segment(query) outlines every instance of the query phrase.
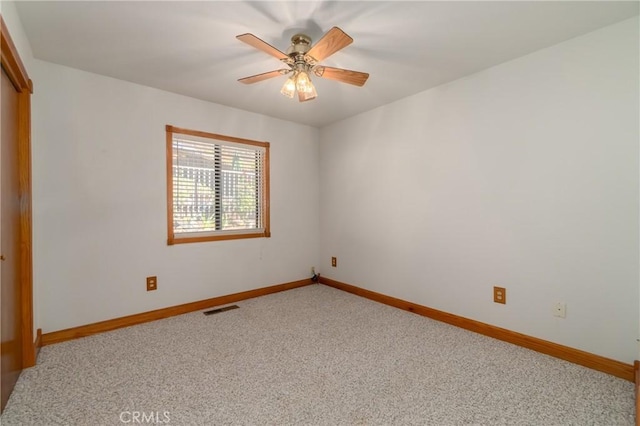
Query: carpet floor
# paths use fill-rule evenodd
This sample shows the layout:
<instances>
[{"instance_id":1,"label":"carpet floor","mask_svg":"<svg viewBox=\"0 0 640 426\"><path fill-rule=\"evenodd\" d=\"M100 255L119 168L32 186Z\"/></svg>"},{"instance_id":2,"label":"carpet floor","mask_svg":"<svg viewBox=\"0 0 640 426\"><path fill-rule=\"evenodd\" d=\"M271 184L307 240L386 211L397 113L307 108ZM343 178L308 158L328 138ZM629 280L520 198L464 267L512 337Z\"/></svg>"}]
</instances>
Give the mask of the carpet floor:
<instances>
[{"instance_id":1,"label":"carpet floor","mask_svg":"<svg viewBox=\"0 0 640 426\"><path fill-rule=\"evenodd\" d=\"M41 348L37 366L23 372L1 418L2 425L120 425L124 424L229 425L634 425L634 386L630 382L321 285L314 285L236 303L241 308L209 316L196 312Z\"/></svg>"}]
</instances>

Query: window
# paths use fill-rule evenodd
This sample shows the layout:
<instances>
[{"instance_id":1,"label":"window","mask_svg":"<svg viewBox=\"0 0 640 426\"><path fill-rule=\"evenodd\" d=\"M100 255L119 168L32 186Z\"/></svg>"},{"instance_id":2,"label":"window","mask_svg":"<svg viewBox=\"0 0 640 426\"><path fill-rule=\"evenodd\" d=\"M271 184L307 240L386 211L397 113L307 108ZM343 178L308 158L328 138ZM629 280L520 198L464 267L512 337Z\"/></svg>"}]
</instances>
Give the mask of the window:
<instances>
[{"instance_id":1,"label":"window","mask_svg":"<svg viewBox=\"0 0 640 426\"><path fill-rule=\"evenodd\" d=\"M178 128L166 125L167 145L167 198L168 220L168 244L244 238L269 237L269 143L256 141Z\"/></svg>"}]
</instances>

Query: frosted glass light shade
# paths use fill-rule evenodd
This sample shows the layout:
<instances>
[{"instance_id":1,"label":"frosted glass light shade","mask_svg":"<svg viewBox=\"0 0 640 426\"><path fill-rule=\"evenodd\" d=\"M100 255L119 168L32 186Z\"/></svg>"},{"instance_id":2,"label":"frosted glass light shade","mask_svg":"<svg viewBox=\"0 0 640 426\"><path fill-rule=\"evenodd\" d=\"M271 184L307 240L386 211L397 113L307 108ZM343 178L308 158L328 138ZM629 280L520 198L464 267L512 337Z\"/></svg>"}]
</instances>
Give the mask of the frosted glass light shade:
<instances>
[{"instance_id":1,"label":"frosted glass light shade","mask_svg":"<svg viewBox=\"0 0 640 426\"><path fill-rule=\"evenodd\" d=\"M300 101L307 101L313 99L317 97L317 93L315 87L310 81L306 92L299 92L299 95Z\"/></svg>"},{"instance_id":2,"label":"frosted glass light shade","mask_svg":"<svg viewBox=\"0 0 640 426\"><path fill-rule=\"evenodd\" d=\"M304 70L298 73L296 81L296 88L298 92L304 93L308 93L314 90L313 86L310 79L308 75Z\"/></svg>"},{"instance_id":3,"label":"frosted glass light shade","mask_svg":"<svg viewBox=\"0 0 640 426\"><path fill-rule=\"evenodd\" d=\"M292 76L285 81L285 82L283 86L282 85L281 93L289 98L293 98L295 93L296 87L296 83Z\"/></svg>"}]
</instances>

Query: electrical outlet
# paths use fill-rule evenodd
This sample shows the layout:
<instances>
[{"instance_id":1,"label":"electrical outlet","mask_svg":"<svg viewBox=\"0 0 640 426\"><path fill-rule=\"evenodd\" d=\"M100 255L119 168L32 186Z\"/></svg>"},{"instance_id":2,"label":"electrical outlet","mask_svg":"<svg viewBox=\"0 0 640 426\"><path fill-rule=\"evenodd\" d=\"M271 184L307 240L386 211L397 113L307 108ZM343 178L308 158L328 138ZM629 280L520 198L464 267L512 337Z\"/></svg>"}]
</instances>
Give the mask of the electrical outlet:
<instances>
[{"instance_id":1,"label":"electrical outlet","mask_svg":"<svg viewBox=\"0 0 640 426\"><path fill-rule=\"evenodd\" d=\"M155 276L151 276L146 278L147 290L148 291L152 291L157 289L157 277Z\"/></svg>"},{"instance_id":2,"label":"electrical outlet","mask_svg":"<svg viewBox=\"0 0 640 426\"><path fill-rule=\"evenodd\" d=\"M494 297L494 301L495 303L506 304L506 289L501 287L498 287L494 286L493 291Z\"/></svg>"},{"instance_id":3,"label":"electrical outlet","mask_svg":"<svg viewBox=\"0 0 640 426\"><path fill-rule=\"evenodd\" d=\"M331 266L333 267L337 267L337 258L335 257L331 257Z\"/></svg>"},{"instance_id":4,"label":"electrical outlet","mask_svg":"<svg viewBox=\"0 0 640 426\"><path fill-rule=\"evenodd\" d=\"M316 273L315 267L312 267L311 270L312 273L311 280L313 283L317 283L319 282L320 274L318 273Z\"/></svg>"},{"instance_id":5,"label":"electrical outlet","mask_svg":"<svg viewBox=\"0 0 640 426\"><path fill-rule=\"evenodd\" d=\"M553 306L553 315L556 317L562 318L566 318L566 303L562 302L555 302Z\"/></svg>"}]
</instances>

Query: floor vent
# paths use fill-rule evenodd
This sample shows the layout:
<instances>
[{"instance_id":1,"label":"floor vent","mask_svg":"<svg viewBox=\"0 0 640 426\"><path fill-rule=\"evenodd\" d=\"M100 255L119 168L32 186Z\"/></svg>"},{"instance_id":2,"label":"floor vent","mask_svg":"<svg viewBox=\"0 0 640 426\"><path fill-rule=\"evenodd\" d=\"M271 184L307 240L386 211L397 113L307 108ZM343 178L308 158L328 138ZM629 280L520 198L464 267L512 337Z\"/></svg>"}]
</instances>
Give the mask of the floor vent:
<instances>
[{"instance_id":1,"label":"floor vent","mask_svg":"<svg viewBox=\"0 0 640 426\"><path fill-rule=\"evenodd\" d=\"M235 305L230 305L232 306L228 306L211 310L203 312L206 315L211 315L239 308L239 306Z\"/></svg>"}]
</instances>

